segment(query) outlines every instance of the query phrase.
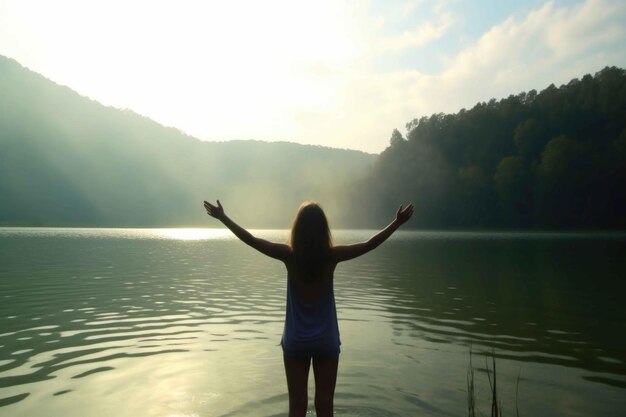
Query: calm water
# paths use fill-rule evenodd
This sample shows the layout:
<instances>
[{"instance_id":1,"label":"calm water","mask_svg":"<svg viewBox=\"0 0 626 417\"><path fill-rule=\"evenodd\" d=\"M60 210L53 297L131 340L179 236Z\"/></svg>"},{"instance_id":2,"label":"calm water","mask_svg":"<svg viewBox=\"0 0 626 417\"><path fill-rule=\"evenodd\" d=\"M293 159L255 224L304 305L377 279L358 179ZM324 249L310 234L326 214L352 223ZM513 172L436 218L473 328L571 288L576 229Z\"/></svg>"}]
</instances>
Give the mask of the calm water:
<instances>
[{"instance_id":1,"label":"calm water","mask_svg":"<svg viewBox=\"0 0 626 417\"><path fill-rule=\"evenodd\" d=\"M273 416L286 415L287 399L280 346L286 287L284 266L247 248L222 230L0 229L0 416L28 417L113 416L117 417ZM515 415L516 396L521 416L623 416L626 403L626 235L506 234L399 232L375 252L337 267L335 281L342 345L335 405L337 416L466 416L466 383L470 344L473 351L478 407L487 416L489 401L484 352L496 348L499 391L506 415ZM364 240L371 232L335 232L335 241L342 243ZM285 231L256 231L265 238L284 241Z\"/></svg>"}]
</instances>

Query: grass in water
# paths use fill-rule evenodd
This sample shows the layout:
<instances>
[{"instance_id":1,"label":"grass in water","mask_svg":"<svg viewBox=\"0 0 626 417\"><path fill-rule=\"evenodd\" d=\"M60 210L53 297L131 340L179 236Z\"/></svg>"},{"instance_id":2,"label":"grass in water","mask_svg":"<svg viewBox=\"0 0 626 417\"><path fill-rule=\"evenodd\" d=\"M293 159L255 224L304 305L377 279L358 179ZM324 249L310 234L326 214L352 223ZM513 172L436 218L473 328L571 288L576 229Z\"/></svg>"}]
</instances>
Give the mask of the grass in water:
<instances>
[{"instance_id":1,"label":"grass in water","mask_svg":"<svg viewBox=\"0 0 626 417\"><path fill-rule=\"evenodd\" d=\"M485 366L490 388L491 402L491 417L503 417L502 404L498 397L497 378L497 372L495 355L495 351L493 348L490 355L485 353ZM473 365L472 358L473 353L470 346L470 360L467 375L467 395L468 417L476 417L476 400L474 378L475 378L474 371L475 369ZM519 417L518 399L519 383L521 376L521 370L520 368L516 383L516 395L515 404L516 416ZM492 368L489 367L489 356L491 356Z\"/></svg>"}]
</instances>

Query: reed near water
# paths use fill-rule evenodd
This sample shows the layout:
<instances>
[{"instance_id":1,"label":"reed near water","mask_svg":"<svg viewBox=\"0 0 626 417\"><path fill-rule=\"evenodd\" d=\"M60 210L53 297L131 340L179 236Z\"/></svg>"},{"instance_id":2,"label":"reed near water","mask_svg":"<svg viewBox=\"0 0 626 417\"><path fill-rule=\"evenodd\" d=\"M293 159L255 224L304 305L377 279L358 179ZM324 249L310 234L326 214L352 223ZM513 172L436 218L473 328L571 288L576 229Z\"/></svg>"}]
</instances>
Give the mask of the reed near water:
<instances>
[{"instance_id":1,"label":"reed near water","mask_svg":"<svg viewBox=\"0 0 626 417\"><path fill-rule=\"evenodd\" d=\"M503 417L503 411L502 403L498 396L497 379L497 372L495 356L495 351L493 348L490 353L485 352L485 371L487 375L489 383L491 400L491 417ZM476 397L474 379L474 368L472 360L472 350L470 346L470 360L467 373L467 395L468 417L476 417ZM516 381L516 386L515 407L516 417L520 416L519 412L518 401L519 383L521 375L521 368ZM489 368L489 358L491 358L492 365L492 369Z\"/></svg>"}]
</instances>

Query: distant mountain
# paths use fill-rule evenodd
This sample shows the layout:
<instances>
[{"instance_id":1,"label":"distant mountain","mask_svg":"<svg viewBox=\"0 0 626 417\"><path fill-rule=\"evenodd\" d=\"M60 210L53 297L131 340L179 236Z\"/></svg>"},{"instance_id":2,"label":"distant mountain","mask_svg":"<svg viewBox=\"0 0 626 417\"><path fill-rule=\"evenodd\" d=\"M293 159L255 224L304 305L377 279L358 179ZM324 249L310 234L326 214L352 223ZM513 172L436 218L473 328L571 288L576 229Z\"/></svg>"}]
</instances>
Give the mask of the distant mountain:
<instances>
[{"instance_id":1,"label":"distant mountain","mask_svg":"<svg viewBox=\"0 0 626 417\"><path fill-rule=\"evenodd\" d=\"M204 142L130 111L106 107L23 67L13 60L0 56L0 225L75 226L217 226L215 222L207 221L201 200L219 198L234 218L249 227L287 227L299 203L305 199L317 199L323 202L329 214L339 216L338 204L342 197L342 190L356 178L364 176L376 157L362 152L286 143L269 143L254 141Z\"/></svg>"}]
</instances>

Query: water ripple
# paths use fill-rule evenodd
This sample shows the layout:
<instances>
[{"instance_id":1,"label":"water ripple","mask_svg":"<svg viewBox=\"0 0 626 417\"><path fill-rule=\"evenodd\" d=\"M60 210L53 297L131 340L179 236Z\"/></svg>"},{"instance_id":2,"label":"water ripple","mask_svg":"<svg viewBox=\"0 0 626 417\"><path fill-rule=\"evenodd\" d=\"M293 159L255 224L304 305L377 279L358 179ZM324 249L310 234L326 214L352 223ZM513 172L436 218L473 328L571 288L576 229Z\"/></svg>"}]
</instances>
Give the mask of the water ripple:
<instances>
[{"instance_id":1,"label":"water ripple","mask_svg":"<svg viewBox=\"0 0 626 417\"><path fill-rule=\"evenodd\" d=\"M170 392L174 383L182 386L202 370L210 373L198 386L211 385L220 395L197 394L203 401L181 397L170 414L215 415L215 400L237 394L241 404L228 415L254 415L259 406L269 415L286 403L286 394L273 392L283 380L279 346L285 307L285 272L283 266L246 251L240 243L227 237L181 241L166 233L150 231L72 231L27 230L24 234L0 230L0 330L0 407L12 408L46 398L60 401L92 389L92 398L125 398L123 382L141 381L145 372L154 372L150 385L164 385L154 392ZM541 368L530 381L540 387L542 371L552 366L572 371L571 376L551 385L567 392L573 378L586 390L598 395L597 385L626 390L623 345L623 307L589 283L590 272L603 268L606 288L619 295L625 285L612 278L613 268L621 275L620 263L595 263L582 257L578 266L572 267L562 259L571 259L571 244L565 257L550 239L523 237L523 245L540 245L532 252L518 250L515 238L506 234L493 241L482 238L480 251L470 235L421 235L420 239L404 234L362 259L337 267L335 287L344 352L337 392L337 416L457 415L442 398L463 399L468 346L484 351L495 347L499 361ZM239 385L246 377L259 393L246 401ZM613 251L590 249L587 238L577 242L598 259ZM106 394L88 383L92 381L117 381L103 388ZM552 277L558 272L567 276L567 284ZM487 264L475 261L490 256L497 260ZM198 408L188 409L180 405L186 401Z\"/></svg>"}]
</instances>

